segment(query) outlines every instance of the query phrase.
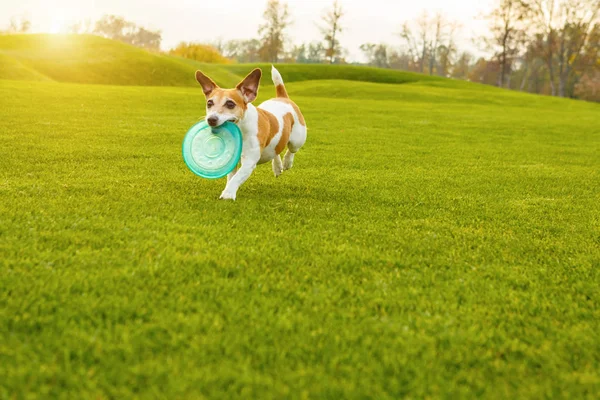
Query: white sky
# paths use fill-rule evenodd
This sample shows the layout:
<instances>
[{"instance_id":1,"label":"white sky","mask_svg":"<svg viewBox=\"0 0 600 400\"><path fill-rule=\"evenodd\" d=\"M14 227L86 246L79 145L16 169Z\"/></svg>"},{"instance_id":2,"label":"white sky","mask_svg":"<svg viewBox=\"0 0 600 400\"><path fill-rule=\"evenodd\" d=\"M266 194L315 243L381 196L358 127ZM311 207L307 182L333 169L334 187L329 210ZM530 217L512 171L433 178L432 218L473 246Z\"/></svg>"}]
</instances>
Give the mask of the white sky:
<instances>
[{"instance_id":1,"label":"white sky","mask_svg":"<svg viewBox=\"0 0 600 400\"><path fill-rule=\"evenodd\" d=\"M256 37L266 0L0 0L0 15L7 20L0 20L0 27L8 25L10 16L25 16L31 20L33 32L61 32L76 21L90 18L94 21L105 14L120 15L138 24L153 29L160 29L163 33L163 49L171 48L180 41L213 42L220 38L224 40ZM480 16L489 10L493 0L421 0L417 1L371 0L339 0L346 12L342 23L345 29L340 39L342 46L348 49L350 60L361 60L360 44L367 42L382 42L392 45L398 45L402 42L396 35L404 21L414 19L424 10L434 13L440 11L448 18L460 22L462 28L457 38L460 48L478 52L469 38L484 33L486 24ZM316 24L325 9L331 5L334 0L287 0L294 23L287 32L293 43L307 42L321 39Z\"/></svg>"}]
</instances>

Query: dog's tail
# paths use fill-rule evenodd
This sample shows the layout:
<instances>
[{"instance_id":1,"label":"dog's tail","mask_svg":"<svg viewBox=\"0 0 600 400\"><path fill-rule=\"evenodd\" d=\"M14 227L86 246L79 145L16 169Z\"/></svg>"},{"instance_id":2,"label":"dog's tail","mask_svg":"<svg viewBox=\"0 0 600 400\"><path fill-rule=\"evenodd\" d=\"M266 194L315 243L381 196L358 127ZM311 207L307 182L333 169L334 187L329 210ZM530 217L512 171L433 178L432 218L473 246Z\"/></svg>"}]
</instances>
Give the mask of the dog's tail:
<instances>
[{"instance_id":1,"label":"dog's tail","mask_svg":"<svg viewBox=\"0 0 600 400\"><path fill-rule=\"evenodd\" d=\"M273 82L276 87L276 93L278 98L289 98L288 94L285 87L282 77L278 70L273 66L272 67L272 72L271 70L272 78Z\"/></svg>"}]
</instances>

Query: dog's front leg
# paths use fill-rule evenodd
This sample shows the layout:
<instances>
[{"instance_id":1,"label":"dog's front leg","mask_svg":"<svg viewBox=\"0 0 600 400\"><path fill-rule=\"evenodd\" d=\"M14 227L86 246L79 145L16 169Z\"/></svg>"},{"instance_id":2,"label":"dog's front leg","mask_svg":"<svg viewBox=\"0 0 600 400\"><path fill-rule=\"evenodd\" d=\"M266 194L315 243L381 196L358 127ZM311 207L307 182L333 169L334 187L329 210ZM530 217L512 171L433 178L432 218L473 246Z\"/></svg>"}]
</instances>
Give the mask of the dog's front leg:
<instances>
[{"instance_id":1,"label":"dog's front leg","mask_svg":"<svg viewBox=\"0 0 600 400\"><path fill-rule=\"evenodd\" d=\"M230 181L235 175L239 169L239 165L237 166L236 166L234 170L227 175L227 183L231 182Z\"/></svg>"},{"instance_id":2,"label":"dog's front leg","mask_svg":"<svg viewBox=\"0 0 600 400\"><path fill-rule=\"evenodd\" d=\"M253 171L255 169L260 157L260 153L257 157L242 157L241 167L237 171L234 176L229 179L226 186L219 199L231 200L235 200L237 191L242 184L249 178Z\"/></svg>"}]
</instances>

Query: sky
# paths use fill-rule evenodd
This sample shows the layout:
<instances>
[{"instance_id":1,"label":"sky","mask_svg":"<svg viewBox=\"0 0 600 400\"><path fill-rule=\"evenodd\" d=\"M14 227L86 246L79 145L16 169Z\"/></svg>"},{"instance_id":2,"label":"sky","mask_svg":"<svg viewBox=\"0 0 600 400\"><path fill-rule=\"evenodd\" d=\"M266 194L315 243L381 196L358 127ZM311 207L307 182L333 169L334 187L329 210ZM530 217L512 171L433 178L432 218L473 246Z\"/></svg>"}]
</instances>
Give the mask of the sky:
<instances>
[{"instance_id":1,"label":"sky","mask_svg":"<svg viewBox=\"0 0 600 400\"><path fill-rule=\"evenodd\" d=\"M75 22L87 19L96 20L105 14L116 14L147 28L163 31L163 50L174 47L180 41L214 42L220 40L256 38L258 26L261 22L266 0L28 0L10 1L0 0L0 13L7 21L0 20L0 27L7 26L11 17L26 16L32 23L32 32L62 33ZM372 0L340 0L345 12L342 22L344 29L340 38L342 46L348 50L348 58L352 61L363 61L359 46L365 42L384 43L394 46L401 45L401 40L397 35L404 21L412 21L425 10L432 14L440 12L448 18L458 22L462 26L456 38L460 48L476 53L480 52L471 38L485 33L486 23L481 16L490 10L493 0L420 0L416 1ZM333 0L287 0L292 17L293 23L288 32L289 39L295 44L321 39L317 23L327 8L331 6Z\"/></svg>"}]
</instances>

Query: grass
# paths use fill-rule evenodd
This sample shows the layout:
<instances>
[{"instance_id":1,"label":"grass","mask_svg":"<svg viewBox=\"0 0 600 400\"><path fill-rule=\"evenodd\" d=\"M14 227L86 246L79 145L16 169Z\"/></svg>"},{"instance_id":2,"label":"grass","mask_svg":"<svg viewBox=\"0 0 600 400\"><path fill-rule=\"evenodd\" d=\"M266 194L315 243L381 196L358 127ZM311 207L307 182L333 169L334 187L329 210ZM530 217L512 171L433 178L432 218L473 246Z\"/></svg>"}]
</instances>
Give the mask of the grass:
<instances>
[{"instance_id":1,"label":"grass","mask_svg":"<svg viewBox=\"0 0 600 400\"><path fill-rule=\"evenodd\" d=\"M200 88L128 87L0 80L0 215L0 398L261 398L595 398L600 389L600 317L598 292L600 259L600 105L532 96L474 85L423 81L399 85L327 80L290 83L287 87L309 121L309 140L296 159L294 168L275 180L268 165L260 166L238 193L237 203L217 201L225 182L199 179L186 169L179 150L184 133L204 112ZM261 90L263 100L273 89Z\"/></svg>"},{"instance_id":2,"label":"grass","mask_svg":"<svg viewBox=\"0 0 600 400\"><path fill-rule=\"evenodd\" d=\"M398 84L416 82L432 82L447 81L440 78L403 71L375 68L370 67L346 65L342 66L336 65L326 65L289 64L285 65L278 65L278 69L286 78L286 82L299 82L313 80L327 80L340 79L348 81L359 81L366 82ZM270 74L271 64L229 64L221 66L223 69L235 73L239 76L243 77L247 74L254 68L259 67L266 73L265 83L270 82Z\"/></svg>"},{"instance_id":3,"label":"grass","mask_svg":"<svg viewBox=\"0 0 600 400\"><path fill-rule=\"evenodd\" d=\"M242 64L224 65L206 64L187 59L161 54L155 54L126 44L92 35L63 35L29 34L27 35L0 35L0 79L47 80L73 83L148 86L197 86L194 76L195 70L200 69L211 76L220 85L232 87L243 79L253 68L260 67L267 73L262 83L267 86L272 85L269 75L270 64ZM384 83L433 82L448 82L439 78L406 72L353 66L311 65L280 65L280 69L289 82L323 79L338 79Z\"/></svg>"},{"instance_id":4,"label":"grass","mask_svg":"<svg viewBox=\"0 0 600 400\"><path fill-rule=\"evenodd\" d=\"M159 54L155 54L118 42L91 35L53 35L35 34L33 35L0 35L0 57L22 65L39 75L54 81L63 82L123 85L184 86L191 86L195 83L194 76L195 67L177 58ZM13 79L10 75L15 68L0 69L0 79Z\"/></svg>"}]
</instances>

